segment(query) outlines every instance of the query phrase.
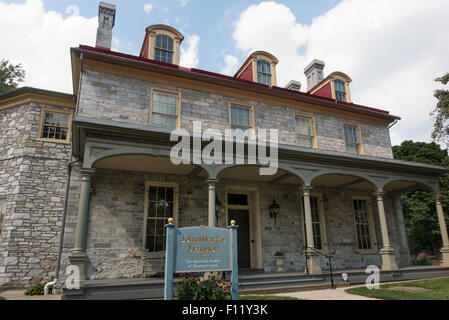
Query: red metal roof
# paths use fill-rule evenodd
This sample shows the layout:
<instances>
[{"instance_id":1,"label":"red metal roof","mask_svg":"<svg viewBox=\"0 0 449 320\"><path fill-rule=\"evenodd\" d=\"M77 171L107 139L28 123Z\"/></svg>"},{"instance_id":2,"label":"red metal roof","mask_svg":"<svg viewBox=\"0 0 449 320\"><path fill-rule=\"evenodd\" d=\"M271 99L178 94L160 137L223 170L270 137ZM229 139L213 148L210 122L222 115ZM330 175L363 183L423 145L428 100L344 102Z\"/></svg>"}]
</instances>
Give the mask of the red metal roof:
<instances>
[{"instance_id":1,"label":"red metal roof","mask_svg":"<svg viewBox=\"0 0 449 320\"><path fill-rule=\"evenodd\" d=\"M224 79L238 83L249 83L252 85L260 86L266 88L277 91L281 91L306 97L311 97L320 100L337 104L349 106L358 109L386 115L390 115L388 111L356 104L337 101L333 99L326 98L311 94L297 91L275 86L272 87L254 82L208 71L192 68L187 68L150 59L142 58L138 56L135 56L110 50L105 48L88 46L84 45L79 45L79 49L92 52L99 53L104 55L117 57L149 64L161 66L171 69L179 70L196 74L204 75L210 77Z\"/></svg>"}]
</instances>

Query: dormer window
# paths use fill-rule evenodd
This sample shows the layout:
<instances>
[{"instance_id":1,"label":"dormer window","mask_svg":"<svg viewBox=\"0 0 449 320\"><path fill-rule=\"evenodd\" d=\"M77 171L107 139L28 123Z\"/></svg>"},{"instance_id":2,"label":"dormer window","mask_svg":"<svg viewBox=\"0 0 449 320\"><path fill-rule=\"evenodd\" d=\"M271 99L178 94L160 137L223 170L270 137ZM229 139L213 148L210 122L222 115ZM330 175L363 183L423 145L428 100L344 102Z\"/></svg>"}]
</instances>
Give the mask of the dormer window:
<instances>
[{"instance_id":1,"label":"dormer window","mask_svg":"<svg viewBox=\"0 0 449 320\"><path fill-rule=\"evenodd\" d=\"M271 68L270 64L266 61L262 60L258 60L257 63L257 79L258 83L263 84L270 86L271 84Z\"/></svg>"},{"instance_id":2,"label":"dormer window","mask_svg":"<svg viewBox=\"0 0 449 320\"><path fill-rule=\"evenodd\" d=\"M162 62L172 64L179 65L180 57L180 45L184 37L179 31L169 26L160 24L161 25L153 25L147 28L145 37L140 54L141 58L151 59Z\"/></svg>"},{"instance_id":3,"label":"dormer window","mask_svg":"<svg viewBox=\"0 0 449 320\"><path fill-rule=\"evenodd\" d=\"M335 80L334 82L335 92L335 96L337 101L347 102L346 101L346 90L345 83L341 80Z\"/></svg>"},{"instance_id":4,"label":"dormer window","mask_svg":"<svg viewBox=\"0 0 449 320\"><path fill-rule=\"evenodd\" d=\"M262 84L269 86L277 86L276 73L276 66L279 61L276 57L269 53L264 51L256 51L251 54L233 77L240 79L254 82Z\"/></svg>"},{"instance_id":5,"label":"dormer window","mask_svg":"<svg viewBox=\"0 0 449 320\"><path fill-rule=\"evenodd\" d=\"M173 47L173 39L166 35L158 34L160 35L156 35L155 52L155 60L162 62L173 64L173 56L174 52Z\"/></svg>"}]
</instances>

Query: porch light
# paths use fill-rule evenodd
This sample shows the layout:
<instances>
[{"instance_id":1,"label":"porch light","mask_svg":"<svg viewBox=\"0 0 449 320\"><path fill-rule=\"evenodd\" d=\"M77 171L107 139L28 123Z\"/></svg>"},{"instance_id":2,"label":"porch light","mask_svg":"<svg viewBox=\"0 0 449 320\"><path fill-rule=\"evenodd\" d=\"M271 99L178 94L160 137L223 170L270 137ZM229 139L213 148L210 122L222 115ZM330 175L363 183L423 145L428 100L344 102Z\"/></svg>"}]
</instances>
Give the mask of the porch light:
<instances>
[{"instance_id":1,"label":"porch light","mask_svg":"<svg viewBox=\"0 0 449 320\"><path fill-rule=\"evenodd\" d=\"M273 201L269 208L270 216L272 218L274 218L275 227L276 229L276 218L280 210L280 206L277 204L275 199L273 199Z\"/></svg>"}]
</instances>

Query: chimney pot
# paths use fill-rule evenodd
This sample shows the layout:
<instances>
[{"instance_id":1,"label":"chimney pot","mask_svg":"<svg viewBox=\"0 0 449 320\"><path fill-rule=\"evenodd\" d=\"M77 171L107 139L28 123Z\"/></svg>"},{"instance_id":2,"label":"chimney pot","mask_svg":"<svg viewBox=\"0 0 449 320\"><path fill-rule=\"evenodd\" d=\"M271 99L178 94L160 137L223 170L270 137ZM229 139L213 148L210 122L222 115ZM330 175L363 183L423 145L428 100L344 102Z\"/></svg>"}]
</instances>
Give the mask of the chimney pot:
<instances>
[{"instance_id":1,"label":"chimney pot","mask_svg":"<svg viewBox=\"0 0 449 320\"><path fill-rule=\"evenodd\" d=\"M99 24L97 30L96 47L100 47L104 48L111 49L112 39L112 29L115 23L115 19L116 9L115 5L110 4L101 2L99 4L99 12L98 16Z\"/></svg>"},{"instance_id":2,"label":"chimney pot","mask_svg":"<svg viewBox=\"0 0 449 320\"><path fill-rule=\"evenodd\" d=\"M314 59L304 70L307 80L307 91L309 91L324 79L323 71L324 69L325 64L324 62L320 60Z\"/></svg>"}]
</instances>

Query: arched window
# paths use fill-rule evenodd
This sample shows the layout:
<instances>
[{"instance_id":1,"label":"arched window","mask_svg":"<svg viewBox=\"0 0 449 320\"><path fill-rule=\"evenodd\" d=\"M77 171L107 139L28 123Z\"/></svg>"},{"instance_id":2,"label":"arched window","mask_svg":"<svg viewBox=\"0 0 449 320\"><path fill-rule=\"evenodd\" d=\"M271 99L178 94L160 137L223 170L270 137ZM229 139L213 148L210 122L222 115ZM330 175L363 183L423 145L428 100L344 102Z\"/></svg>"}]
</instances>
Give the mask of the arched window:
<instances>
[{"instance_id":1,"label":"arched window","mask_svg":"<svg viewBox=\"0 0 449 320\"><path fill-rule=\"evenodd\" d=\"M346 102L346 92L345 83L341 80L335 80L334 82L335 92L335 96L337 101L341 101Z\"/></svg>"},{"instance_id":2,"label":"arched window","mask_svg":"<svg viewBox=\"0 0 449 320\"><path fill-rule=\"evenodd\" d=\"M173 39L166 35L161 34L156 35L155 52L155 60L162 62L173 64L173 56L174 52L173 47Z\"/></svg>"},{"instance_id":3,"label":"arched window","mask_svg":"<svg viewBox=\"0 0 449 320\"><path fill-rule=\"evenodd\" d=\"M271 86L271 69L270 64L266 61L262 60L258 60L257 63L257 73L258 83L259 83Z\"/></svg>"}]
</instances>

